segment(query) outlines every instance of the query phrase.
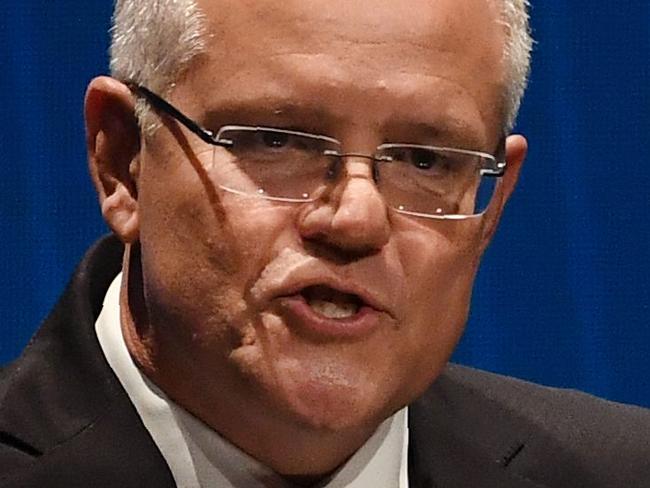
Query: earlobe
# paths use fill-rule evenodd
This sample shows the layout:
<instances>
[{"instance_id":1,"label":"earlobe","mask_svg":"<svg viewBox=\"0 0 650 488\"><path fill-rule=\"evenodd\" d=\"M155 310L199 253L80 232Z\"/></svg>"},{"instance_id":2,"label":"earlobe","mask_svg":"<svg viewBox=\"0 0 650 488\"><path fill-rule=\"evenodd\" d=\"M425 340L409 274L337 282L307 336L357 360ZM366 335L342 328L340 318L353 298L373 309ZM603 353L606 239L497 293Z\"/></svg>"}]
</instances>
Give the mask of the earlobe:
<instances>
[{"instance_id":1,"label":"earlobe","mask_svg":"<svg viewBox=\"0 0 650 488\"><path fill-rule=\"evenodd\" d=\"M522 166L526 156L528 147L527 140L522 135L512 135L507 137L505 144L505 159L507 164L505 173L501 181L498 193L484 217L482 244L483 249L486 248L493 236L506 203L515 188L519 175Z\"/></svg>"},{"instance_id":2,"label":"earlobe","mask_svg":"<svg viewBox=\"0 0 650 488\"><path fill-rule=\"evenodd\" d=\"M127 191L124 185L118 184L113 192L105 197L101 203L101 209L103 217L114 232L126 243L133 243L138 240L139 232L139 225L136 199Z\"/></svg>"},{"instance_id":3,"label":"earlobe","mask_svg":"<svg viewBox=\"0 0 650 488\"><path fill-rule=\"evenodd\" d=\"M126 243L137 241L139 230L137 196L137 172L140 146L140 132L134 112L134 103L132 95L128 87L118 81L108 77L98 77L91 81L87 90L85 100L85 112L87 147L90 173L98 194L103 216L112 231Z\"/></svg>"}]
</instances>

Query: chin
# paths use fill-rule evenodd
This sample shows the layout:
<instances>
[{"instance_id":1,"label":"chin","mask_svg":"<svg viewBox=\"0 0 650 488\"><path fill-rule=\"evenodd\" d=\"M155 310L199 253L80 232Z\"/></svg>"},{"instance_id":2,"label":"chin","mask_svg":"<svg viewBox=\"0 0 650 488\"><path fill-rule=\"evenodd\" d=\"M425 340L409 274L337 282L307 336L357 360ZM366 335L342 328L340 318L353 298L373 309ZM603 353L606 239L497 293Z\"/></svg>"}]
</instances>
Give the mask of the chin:
<instances>
[{"instance_id":1,"label":"chin","mask_svg":"<svg viewBox=\"0 0 650 488\"><path fill-rule=\"evenodd\" d=\"M279 378L277 395L286 408L286 412L302 427L321 432L333 433L354 430L373 428L400 407L399 402L389 400L393 397L386 385L382 385L370 378L367 372L346 365L318 364L311 364L306 368L301 368L291 371L284 370Z\"/></svg>"}]
</instances>

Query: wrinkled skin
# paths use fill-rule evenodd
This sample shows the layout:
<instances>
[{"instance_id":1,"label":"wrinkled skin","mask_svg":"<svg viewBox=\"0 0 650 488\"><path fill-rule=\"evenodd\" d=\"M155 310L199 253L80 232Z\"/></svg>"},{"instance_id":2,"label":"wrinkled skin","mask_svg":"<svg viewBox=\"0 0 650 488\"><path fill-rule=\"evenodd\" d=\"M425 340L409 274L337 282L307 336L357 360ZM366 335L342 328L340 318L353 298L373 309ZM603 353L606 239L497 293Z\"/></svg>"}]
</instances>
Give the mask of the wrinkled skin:
<instances>
[{"instance_id":1,"label":"wrinkled skin","mask_svg":"<svg viewBox=\"0 0 650 488\"><path fill-rule=\"evenodd\" d=\"M372 180L367 159L347 159L346 176L318 203L285 204L235 195L219 190L220 167L210 158L210 148L169 118L153 137L141 140L133 118L133 99L128 89L113 79L97 78L88 89L86 110L91 167L107 222L128 245L121 313L128 349L146 374L176 401L240 447L284 475L318 475L332 470L353 453L385 418L417 397L441 372L464 329L475 271L515 181L526 150L524 138L512 135L507 142L508 171L486 216L462 221L428 221L399 215L386 208ZM239 123L295 128L331 135L343 141L346 151L369 153L381 142L437 142L494 153L500 139L503 35L497 23L498 8L487 0L415 0L405 9L400 1L289 0L201 1L211 34L209 49L178 83L169 100L209 129ZM377 326L362 336L336 338L315 336L297 325L276 294L283 284L321 277L362 289L382 305Z\"/></svg>"}]
</instances>

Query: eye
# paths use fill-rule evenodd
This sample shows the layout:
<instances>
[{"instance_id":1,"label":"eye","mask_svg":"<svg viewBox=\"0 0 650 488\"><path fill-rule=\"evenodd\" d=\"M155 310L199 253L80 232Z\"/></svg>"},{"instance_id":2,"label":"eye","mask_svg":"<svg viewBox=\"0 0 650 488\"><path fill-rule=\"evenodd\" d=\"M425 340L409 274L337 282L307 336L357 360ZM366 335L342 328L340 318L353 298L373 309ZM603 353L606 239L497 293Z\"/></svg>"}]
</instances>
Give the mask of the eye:
<instances>
[{"instance_id":1,"label":"eye","mask_svg":"<svg viewBox=\"0 0 650 488\"><path fill-rule=\"evenodd\" d=\"M434 152L429 150L419 149L412 149L409 158L410 161L416 168L424 170L428 170L432 168L440 163L440 158L438 154Z\"/></svg>"},{"instance_id":2,"label":"eye","mask_svg":"<svg viewBox=\"0 0 650 488\"><path fill-rule=\"evenodd\" d=\"M262 140L265 146L272 148L283 148L288 144L290 135L276 132L264 132L262 135Z\"/></svg>"}]
</instances>

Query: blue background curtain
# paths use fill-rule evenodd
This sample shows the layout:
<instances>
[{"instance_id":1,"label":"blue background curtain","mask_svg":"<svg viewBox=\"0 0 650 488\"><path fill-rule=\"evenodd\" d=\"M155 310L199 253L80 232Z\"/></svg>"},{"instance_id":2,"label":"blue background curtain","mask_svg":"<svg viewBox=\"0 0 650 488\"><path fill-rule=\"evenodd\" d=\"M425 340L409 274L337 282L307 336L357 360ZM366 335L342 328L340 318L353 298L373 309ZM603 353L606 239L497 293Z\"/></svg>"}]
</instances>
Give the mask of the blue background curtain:
<instances>
[{"instance_id":1,"label":"blue background curtain","mask_svg":"<svg viewBox=\"0 0 650 488\"><path fill-rule=\"evenodd\" d=\"M531 151L518 188L509 205L477 279L470 323L454 360L552 385L580 388L608 398L650 406L650 334L648 319L650 308L650 147L650 1L600 1L533 0L533 26L536 43L531 84L517 128L530 138ZM75 264L91 242L105 231L86 170L82 109L84 87L94 75L107 72L108 29L112 6L110 1L83 2L68 0L0 0L0 173L0 234L3 238L0 254L0 364L17 356L61 292Z\"/></svg>"}]
</instances>

